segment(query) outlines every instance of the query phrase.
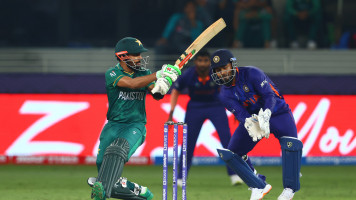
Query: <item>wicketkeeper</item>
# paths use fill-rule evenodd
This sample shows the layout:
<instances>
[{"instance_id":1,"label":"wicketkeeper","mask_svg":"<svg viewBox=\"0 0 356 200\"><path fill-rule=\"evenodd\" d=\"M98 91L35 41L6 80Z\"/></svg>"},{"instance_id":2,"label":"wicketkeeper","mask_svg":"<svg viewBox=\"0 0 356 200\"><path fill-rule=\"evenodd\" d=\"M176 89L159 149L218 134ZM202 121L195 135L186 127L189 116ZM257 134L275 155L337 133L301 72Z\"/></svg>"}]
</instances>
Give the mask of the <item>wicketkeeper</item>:
<instances>
[{"instance_id":1,"label":"wicketkeeper","mask_svg":"<svg viewBox=\"0 0 356 200\"><path fill-rule=\"evenodd\" d=\"M284 189L277 200L291 200L296 192L300 189L300 184L299 180L301 165L302 148L304 144L298 139L296 125L291 110L276 86L264 72L258 68L252 66L238 67L236 59L230 51L223 49L215 51L211 58L212 79L218 84L222 85L220 93L220 99L228 110L233 113L240 123L233 135L227 149L218 149L219 156L231 167L252 190L251 200L259 200L271 190L272 186L266 183L266 177L262 175L257 174L247 155L263 137L268 138L271 132L278 139L281 146L282 154L283 183Z\"/></svg>"}]
</instances>

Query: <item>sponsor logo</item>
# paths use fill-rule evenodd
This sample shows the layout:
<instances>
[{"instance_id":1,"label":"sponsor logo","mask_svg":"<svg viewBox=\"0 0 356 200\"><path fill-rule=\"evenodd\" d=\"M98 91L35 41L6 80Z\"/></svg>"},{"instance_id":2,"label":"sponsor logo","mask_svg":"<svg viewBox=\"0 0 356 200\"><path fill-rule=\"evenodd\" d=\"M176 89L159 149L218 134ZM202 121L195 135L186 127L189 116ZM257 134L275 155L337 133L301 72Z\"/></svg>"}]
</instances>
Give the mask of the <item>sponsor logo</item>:
<instances>
[{"instance_id":1,"label":"sponsor logo","mask_svg":"<svg viewBox=\"0 0 356 200\"><path fill-rule=\"evenodd\" d=\"M0 94L1 108L6 111L0 113L3 124L0 128L0 133L10 133L1 135L2 143L0 150L1 155L11 156L14 164L17 160L21 163L48 163L48 159L43 160L42 155L57 155L80 156L79 162L83 162L82 156L96 156L98 151L100 130L106 121L105 116L107 109L107 97L103 94L98 95L48 94L35 95L29 94ZM345 109L345 104L350 105L347 109L350 114L356 112L356 95L286 95L287 102L292 110L298 132L298 139L303 142L303 156L323 156L356 157L356 127L351 116L341 114ZM165 117L170 111L170 103L155 101L149 94L146 105L148 119L147 132L151 136L146 138L146 142L140 146L140 150L136 151L135 156L146 156L151 157L162 156L162 141L154 139L162 136L163 132L162 121L156 119ZM208 119L202 126L197 145L196 154L200 156L218 156L216 149L221 145L213 125ZM255 148L248 156L280 156L280 149L277 145L269 146L261 141L260 148ZM183 121L186 113L186 104L189 100L188 95L181 95L175 110L173 118L177 121ZM238 126L233 113L237 113L231 107L227 113L232 131ZM50 158L51 163L58 163L64 161L68 163L75 163L76 159ZM9 158L0 157L0 162L10 162ZM72 127L78 127L73 135ZM172 149L171 143L164 149ZM26 155L15 160L15 156ZM91 159L90 163L95 163L95 159ZM32 155L38 155L35 157L26 157ZM269 151L260 150L269 148ZM274 137L268 140L276 140ZM38 100L28 100L34 98ZM82 140L77 138L87 138Z\"/></svg>"},{"instance_id":2,"label":"sponsor logo","mask_svg":"<svg viewBox=\"0 0 356 200\"><path fill-rule=\"evenodd\" d=\"M239 97L237 93L235 92L234 94L237 98L239 101Z\"/></svg>"},{"instance_id":3,"label":"sponsor logo","mask_svg":"<svg viewBox=\"0 0 356 200\"><path fill-rule=\"evenodd\" d=\"M116 76L116 74L113 70L112 72L111 70L110 75L112 77Z\"/></svg>"},{"instance_id":4,"label":"sponsor logo","mask_svg":"<svg viewBox=\"0 0 356 200\"><path fill-rule=\"evenodd\" d=\"M263 87L266 83L267 85L267 80L265 80L261 82L261 87Z\"/></svg>"}]
</instances>

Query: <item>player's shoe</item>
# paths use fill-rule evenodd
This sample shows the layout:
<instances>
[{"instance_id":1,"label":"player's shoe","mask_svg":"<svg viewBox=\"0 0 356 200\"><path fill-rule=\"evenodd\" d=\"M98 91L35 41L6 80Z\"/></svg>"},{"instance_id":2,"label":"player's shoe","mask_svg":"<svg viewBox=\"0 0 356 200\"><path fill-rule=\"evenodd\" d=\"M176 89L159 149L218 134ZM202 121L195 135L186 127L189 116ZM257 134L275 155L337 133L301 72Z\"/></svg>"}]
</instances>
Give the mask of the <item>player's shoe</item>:
<instances>
[{"instance_id":1,"label":"player's shoe","mask_svg":"<svg viewBox=\"0 0 356 200\"><path fill-rule=\"evenodd\" d=\"M153 199L154 195L153 194L147 187L141 186L140 185L140 189L139 196L140 196L147 199L148 200L149 200Z\"/></svg>"},{"instance_id":2,"label":"player's shoe","mask_svg":"<svg viewBox=\"0 0 356 200\"><path fill-rule=\"evenodd\" d=\"M97 200L104 200L106 199L105 194L105 190L101 182L95 182L92 188L91 197L92 199Z\"/></svg>"},{"instance_id":3,"label":"player's shoe","mask_svg":"<svg viewBox=\"0 0 356 200\"><path fill-rule=\"evenodd\" d=\"M94 185L96 181L96 177L89 177L87 181L87 183L90 187L94 187L92 186Z\"/></svg>"},{"instance_id":4,"label":"player's shoe","mask_svg":"<svg viewBox=\"0 0 356 200\"><path fill-rule=\"evenodd\" d=\"M294 194L293 190L289 188L285 188L281 194L278 198L278 200L292 200L294 195Z\"/></svg>"},{"instance_id":5,"label":"player's shoe","mask_svg":"<svg viewBox=\"0 0 356 200\"><path fill-rule=\"evenodd\" d=\"M240 185L244 183L244 182L238 175L234 174L235 175L230 175L231 184L234 186Z\"/></svg>"},{"instance_id":6,"label":"player's shoe","mask_svg":"<svg viewBox=\"0 0 356 200\"><path fill-rule=\"evenodd\" d=\"M263 199L264 196L268 193L269 193L272 188L273 187L269 184L268 184L264 187L266 188L261 189L255 188L250 188L251 192L252 190L250 200L259 200Z\"/></svg>"}]
</instances>

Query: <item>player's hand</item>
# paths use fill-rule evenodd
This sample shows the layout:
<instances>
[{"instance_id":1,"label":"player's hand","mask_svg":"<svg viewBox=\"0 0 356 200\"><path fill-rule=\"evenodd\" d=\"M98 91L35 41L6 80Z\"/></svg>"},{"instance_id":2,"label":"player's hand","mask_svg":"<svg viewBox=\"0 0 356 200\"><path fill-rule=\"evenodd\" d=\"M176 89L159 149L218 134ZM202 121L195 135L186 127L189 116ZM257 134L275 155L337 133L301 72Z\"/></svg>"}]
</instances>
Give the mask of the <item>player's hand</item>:
<instances>
[{"instance_id":1,"label":"player's hand","mask_svg":"<svg viewBox=\"0 0 356 200\"><path fill-rule=\"evenodd\" d=\"M259 112L257 117L258 117L259 126L264 133L264 137L268 138L270 133L270 125L269 121L271 116L271 112L270 109L267 108L264 112L262 108L261 108Z\"/></svg>"},{"instance_id":2,"label":"player's hand","mask_svg":"<svg viewBox=\"0 0 356 200\"><path fill-rule=\"evenodd\" d=\"M262 139L264 133L261 129L259 125L258 119L257 115L253 114L251 117L247 118L246 117L245 123L244 125L250 136L255 143L258 140Z\"/></svg>"},{"instance_id":3,"label":"player's hand","mask_svg":"<svg viewBox=\"0 0 356 200\"><path fill-rule=\"evenodd\" d=\"M161 70L156 72L156 75L157 79L162 78L166 78L170 83L171 85L177 79L180 74L181 76L181 71L178 66L168 64L164 64Z\"/></svg>"},{"instance_id":4,"label":"player's hand","mask_svg":"<svg viewBox=\"0 0 356 200\"><path fill-rule=\"evenodd\" d=\"M168 91L171 85L169 81L165 78L161 77L162 78L159 78L156 82L154 87L151 92L154 94L156 93L160 93L161 95L165 95Z\"/></svg>"}]
</instances>

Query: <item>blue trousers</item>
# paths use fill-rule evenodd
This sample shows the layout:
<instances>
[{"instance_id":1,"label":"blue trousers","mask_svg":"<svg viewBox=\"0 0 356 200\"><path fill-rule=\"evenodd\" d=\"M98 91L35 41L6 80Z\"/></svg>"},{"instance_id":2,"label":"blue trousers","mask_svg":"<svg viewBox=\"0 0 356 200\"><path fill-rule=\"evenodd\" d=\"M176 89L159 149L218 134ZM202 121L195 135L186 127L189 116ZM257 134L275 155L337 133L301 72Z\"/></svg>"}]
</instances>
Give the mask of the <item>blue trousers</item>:
<instances>
[{"instance_id":1,"label":"blue trousers","mask_svg":"<svg viewBox=\"0 0 356 200\"><path fill-rule=\"evenodd\" d=\"M204 121L208 119L212 122L219 136L221 143L224 148L227 148L230 140L231 136L228 120L225 109L220 103L216 103L196 102L190 101L188 104L185 118L185 122L188 126L188 132L187 155L187 167L188 173L192 163L192 159L197 140ZM183 169L182 168L182 153L181 151L179 162L179 169ZM236 174L230 168L227 169L229 175ZM182 171L180 170L178 172L178 178L181 179L182 177Z\"/></svg>"},{"instance_id":2,"label":"blue trousers","mask_svg":"<svg viewBox=\"0 0 356 200\"><path fill-rule=\"evenodd\" d=\"M286 136L293 137L297 138L297 130L294 118L291 112L287 112L289 113L284 113L276 115L271 117L270 122L270 131L279 141L280 137ZM248 154L255 146L259 141L255 142L252 139L249 135L243 124L240 123L233 135L228 146L228 149L235 153L241 156ZM247 162L253 170L252 163L248 160Z\"/></svg>"}]
</instances>

